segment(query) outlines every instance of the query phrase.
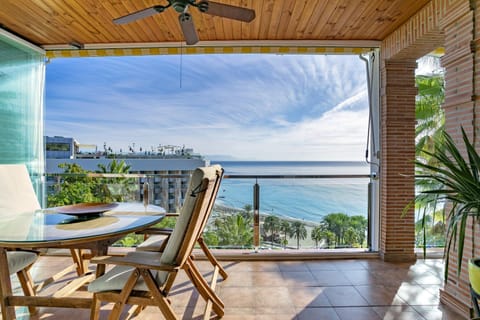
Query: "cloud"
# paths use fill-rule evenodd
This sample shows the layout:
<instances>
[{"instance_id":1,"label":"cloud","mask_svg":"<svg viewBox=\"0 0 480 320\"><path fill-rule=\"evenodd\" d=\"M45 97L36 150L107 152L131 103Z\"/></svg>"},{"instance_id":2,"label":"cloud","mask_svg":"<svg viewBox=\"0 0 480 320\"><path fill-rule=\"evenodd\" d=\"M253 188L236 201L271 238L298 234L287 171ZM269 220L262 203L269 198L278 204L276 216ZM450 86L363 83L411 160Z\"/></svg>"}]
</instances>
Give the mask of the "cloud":
<instances>
[{"instance_id":1,"label":"cloud","mask_svg":"<svg viewBox=\"0 0 480 320\"><path fill-rule=\"evenodd\" d=\"M224 154L243 159L258 160L362 160L368 112L364 65L357 56L281 55L192 55L185 56L160 56L72 59L55 59L47 67L46 135L72 136L82 143L95 144L102 148L104 141L116 150L125 149L134 142L145 149L161 144L186 145L203 154Z\"/></svg>"}]
</instances>

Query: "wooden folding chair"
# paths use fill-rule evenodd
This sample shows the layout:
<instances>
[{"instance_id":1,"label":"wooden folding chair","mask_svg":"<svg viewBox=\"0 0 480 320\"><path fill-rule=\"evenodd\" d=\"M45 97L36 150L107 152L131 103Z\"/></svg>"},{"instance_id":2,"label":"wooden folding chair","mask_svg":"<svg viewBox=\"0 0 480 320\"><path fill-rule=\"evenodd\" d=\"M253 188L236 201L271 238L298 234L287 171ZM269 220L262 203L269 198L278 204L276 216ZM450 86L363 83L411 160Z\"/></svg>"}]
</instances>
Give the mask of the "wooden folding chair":
<instances>
[{"instance_id":1,"label":"wooden folding chair","mask_svg":"<svg viewBox=\"0 0 480 320\"><path fill-rule=\"evenodd\" d=\"M157 306L167 320L177 319L167 298L176 278L177 273L180 269L184 270L194 286L202 297L206 300L218 317L222 317L224 313L224 305L214 291L214 283L209 285L191 259L192 250L202 231L212 205L216 188L223 172L215 167L196 168L191 179L188 193L174 229L162 252L135 251L128 254L124 257L100 257L92 259L93 263L115 265L110 271L90 283L88 290L94 293L90 319L98 319L102 302L113 302L114 306L108 319L118 319L125 305L152 306ZM210 317L209 313L204 316Z\"/></svg>"},{"instance_id":2,"label":"wooden folding chair","mask_svg":"<svg viewBox=\"0 0 480 320\"><path fill-rule=\"evenodd\" d=\"M202 226L202 231L198 237L197 242L207 258L214 267L214 273L217 272L221 275L223 280L227 280L228 274L209 249L203 238L203 230L204 230L212 211L218 191L220 186L224 171L220 165L211 166L221 174L215 186L214 193L211 199L208 212ZM170 235L173 229L149 228L149 229L142 231L143 234L149 235L145 241L137 246L136 251L150 251L159 252L163 251ZM179 213L167 213L165 217L174 217L178 219ZM190 192L188 189L186 193Z\"/></svg>"},{"instance_id":3,"label":"wooden folding chair","mask_svg":"<svg viewBox=\"0 0 480 320\"><path fill-rule=\"evenodd\" d=\"M22 164L2 164L0 167L0 218L9 219L10 216L16 215L27 212L33 212L40 208L38 201L32 186L26 166ZM29 270L38 257L38 253L31 251L7 251L6 256L10 275L16 273L25 295L35 295L35 290L32 279L29 273ZM18 231L27 233L29 225L26 220L24 231L20 225ZM31 314L35 313L35 307L28 307Z\"/></svg>"},{"instance_id":4,"label":"wooden folding chair","mask_svg":"<svg viewBox=\"0 0 480 320\"><path fill-rule=\"evenodd\" d=\"M27 212L34 212L41 209L39 202L32 185L29 174L25 165L23 164L0 164L0 217L8 218L9 215L15 215ZM83 254L81 250L77 250L71 249L72 258L74 263L70 266L60 272L62 275L69 272L75 268L78 275L84 274L87 270L87 264L82 257ZM24 226L29 227L28 222Z\"/></svg>"}]
</instances>

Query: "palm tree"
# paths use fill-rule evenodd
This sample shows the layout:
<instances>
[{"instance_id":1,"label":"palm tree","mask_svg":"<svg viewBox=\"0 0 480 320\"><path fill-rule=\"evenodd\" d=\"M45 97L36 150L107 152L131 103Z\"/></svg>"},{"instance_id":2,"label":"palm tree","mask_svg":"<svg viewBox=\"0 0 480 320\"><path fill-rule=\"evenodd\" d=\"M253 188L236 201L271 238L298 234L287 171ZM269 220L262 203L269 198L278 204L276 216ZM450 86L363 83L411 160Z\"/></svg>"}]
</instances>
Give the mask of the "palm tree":
<instances>
[{"instance_id":1,"label":"palm tree","mask_svg":"<svg viewBox=\"0 0 480 320\"><path fill-rule=\"evenodd\" d=\"M244 218L253 218L253 214L252 209L253 209L252 205L248 204L247 204L243 206L243 210L242 214L244 215Z\"/></svg>"},{"instance_id":2,"label":"palm tree","mask_svg":"<svg viewBox=\"0 0 480 320\"><path fill-rule=\"evenodd\" d=\"M102 164L98 164L98 168L100 169L95 172L100 173L118 173L120 174L125 173L129 173L131 166L126 164L127 163L123 160L116 162L118 161L114 159L106 166Z\"/></svg>"},{"instance_id":3,"label":"palm tree","mask_svg":"<svg viewBox=\"0 0 480 320\"><path fill-rule=\"evenodd\" d=\"M108 202L113 201L117 201L122 202L128 199L130 194L138 188L134 183L134 180L130 178L113 178L115 183L112 183L111 178L104 178L100 183L97 192ZM118 161L114 159L106 166L102 164L98 164L99 170L96 170L97 173L129 174L131 166L126 164L125 160Z\"/></svg>"},{"instance_id":4,"label":"palm tree","mask_svg":"<svg viewBox=\"0 0 480 320\"><path fill-rule=\"evenodd\" d=\"M315 247L318 248L318 242L322 240L324 235L323 234L323 228L320 226L315 226L311 231L311 239L315 241Z\"/></svg>"},{"instance_id":5,"label":"palm tree","mask_svg":"<svg viewBox=\"0 0 480 320\"><path fill-rule=\"evenodd\" d=\"M291 224L290 237L296 238L297 242L297 249L301 248L300 247L300 240L302 240L306 239L307 235L307 231L305 225L305 224L299 221L296 221Z\"/></svg>"},{"instance_id":6,"label":"palm tree","mask_svg":"<svg viewBox=\"0 0 480 320\"><path fill-rule=\"evenodd\" d=\"M414 163L420 168L419 177L425 179L435 181L440 187L435 189L425 190L418 194L415 200L425 200L432 199L431 194L436 195L443 201L449 202L446 234L447 238L445 250L445 282L448 278L448 272L450 257L454 246L457 254L457 277L461 270L468 219L473 218L473 229L480 216L480 154L477 153L474 143L470 141L463 128L461 127L464 146L458 147L451 136L445 132L443 134L443 139L437 142L440 146L436 147L434 153L426 151L427 155L435 159L439 165L432 165L418 160ZM404 214L407 212L409 207L404 208ZM465 156L462 154L461 150L465 150ZM422 220L426 220L425 215Z\"/></svg>"},{"instance_id":7,"label":"palm tree","mask_svg":"<svg viewBox=\"0 0 480 320\"><path fill-rule=\"evenodd\" d=\"M266 217L264 221L263 226L266 235L270 230L271 234L271 239L270 237L271 242L271 246L273 246L274 239L280 227L280 219L276 216L271 215Z\"/></svg>"},{"instance_id":8,"label":"palm tree","mask_svg":"<svg viewBox=\"0 0 480 320\"><path fill-rule=\"evenodd\" d=\"M445 115L442 106L444 99L444 77L443 73L438 73L428 76L416 76L416 84L418 88L418 95L416 103L416 118L417 122L416 129L416 160L432 166L438 166L437 160L428 153L436 153L436 148L443 148L443 134L445 122ZM434 218L436 214L439 203L437 194L432 193L420 199L416 202L416 211L419 215L418 219L422 221L420 230L417 234L422 234L423 240L417 239L417 243L423 243L424 255L426 252L427 234L429 229L433 228L436 223ZM416 179L416 188L421 192L428 190L435 190L441 187L437 181L430 179ZM443 203L440 206L442 219L444 222ZM425 219L426 215L431 215L433 219ZM425 223L430 220L429 226ZM420 167L417 165L417 172Z\"/></svg>"},{"instance_id":9,"label":"palm tree","mask_svg":"<svg viewBox=\"0 0 480 320\"><path fill-rule=\"evenodd\" d=\"M252 219L246 219L240 214L235 214L233 215L227 215L220 217L216 219L214 225L215 225L218 238L218 244L225 246L229 245L238 246L251 246L253 243Z\"/></svg>"},{"instance_id":10,"label":"palm tree","mask_svg":"<svg viewBox=\"0 0 480 320\"><path fill-rule=\"evenodd\" d=\"M335 234L335 241L337 245L344 244L344 234L346 230L349 226L350 218L347 214L343 213L331 213L323 217L322 221L322 225L325 230L329 230Z\"/></svg>"},{"instance_id":11,"label":"palm tree","mask_svg":"<svg viewBox=\"0 0 480 320\"><path fill-rule=\"evenodd\" d=\"M350 216L349 219L349 223L350 227L352 227L356 235L356 239L358 240L358 244L362 247L366 238L368 220L363 216L359 215L354 215L356 216Z\"/></svg>"},{"instance_id":12,"label":"palm tree","mask_svg":"<svg viewBox=\"0 0 480 320\"><path fill-rule=\"evenodd\" d=\"M283 243L283 248L285 248L288 242L287 239L287 235L290 234L291 226L291 224L286 220L282 220L280 224L279 230L282 234L283 232L283 238L282 245Z\"/></svg>"}]
</instances>

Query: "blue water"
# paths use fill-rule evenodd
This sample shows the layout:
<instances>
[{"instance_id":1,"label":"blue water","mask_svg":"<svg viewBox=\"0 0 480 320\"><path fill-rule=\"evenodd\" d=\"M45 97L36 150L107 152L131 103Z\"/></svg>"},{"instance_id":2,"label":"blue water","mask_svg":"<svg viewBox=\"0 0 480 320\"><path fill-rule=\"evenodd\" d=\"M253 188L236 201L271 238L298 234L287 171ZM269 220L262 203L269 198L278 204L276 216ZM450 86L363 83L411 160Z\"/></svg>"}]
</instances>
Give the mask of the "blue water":
<instances>
[{"instance_id":1,"label":"blue water","mask_svg":"<svg viewBox=\"0 0 480 320\"><path fill-rule=\"evenodd\" d=\"M339 178L335 179L259 179L260 191L260 214L271 214L283 217L293 218L311 222L319 223L324 215L331 213L344 213L350 215L358 215L367 216L367 206L368 178ZM312 175L335 174L369 174L369 167L366 163L356 162L293 162L223 161L215 162L211 163L219 163L225 170L225 175ZM222 183L217 199L217 203L230 207L241 208L248 204L253 206L253 187L256 179L231 179L225 178Z\"/></svg>"}]
</instances>

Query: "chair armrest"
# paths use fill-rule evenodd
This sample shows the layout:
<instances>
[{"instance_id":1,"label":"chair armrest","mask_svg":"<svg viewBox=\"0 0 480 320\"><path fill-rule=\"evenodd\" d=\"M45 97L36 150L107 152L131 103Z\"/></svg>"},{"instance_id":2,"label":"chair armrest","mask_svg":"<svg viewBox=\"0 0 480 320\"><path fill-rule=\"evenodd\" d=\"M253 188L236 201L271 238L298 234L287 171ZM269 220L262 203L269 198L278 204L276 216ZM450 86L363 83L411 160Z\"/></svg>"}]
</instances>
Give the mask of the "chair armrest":
<instances>
[{"instance_id":1,"label":"chair armrest","mask_svg":"<svg viewBox=\"0 0 480 320\"><path fill-rule=\"evenodd\" d=\"M166 212L165 217L177 217L181 214L177 213L167 213Z\"/></svg>"},{"instance_id":2,"label":"chair armrest","mask_svg":"<svg viewBox=\"0 0 480 320\"><path fill-rule=\"evenodd\" d=\"M128 254L122 257L120 256L102 256L94 257L90 262L94 264L110 264L117 265L130 266L136 268L142 268L165 271L171 271L178 270L180 267L173 265L169 265L160 263L161 254L157 252L132 252L132 254Z\"/></svg>"},{"instance_id":3,"label":"chair armrest","mask_svg":"<svg viewBox=\"0 0 480 320\"><path fill-rule=\"evenodd\" d=\"M158 235L169 235L172 233L173 229L169 228L159 228L151 227L153 228L149 228L136 232L136 234L141 234Z\"/></svg>"}]
</instances>

